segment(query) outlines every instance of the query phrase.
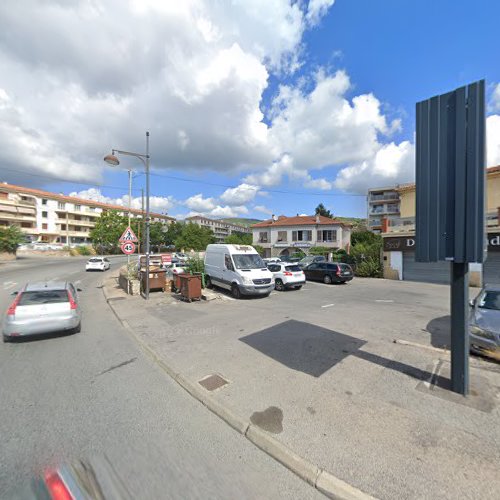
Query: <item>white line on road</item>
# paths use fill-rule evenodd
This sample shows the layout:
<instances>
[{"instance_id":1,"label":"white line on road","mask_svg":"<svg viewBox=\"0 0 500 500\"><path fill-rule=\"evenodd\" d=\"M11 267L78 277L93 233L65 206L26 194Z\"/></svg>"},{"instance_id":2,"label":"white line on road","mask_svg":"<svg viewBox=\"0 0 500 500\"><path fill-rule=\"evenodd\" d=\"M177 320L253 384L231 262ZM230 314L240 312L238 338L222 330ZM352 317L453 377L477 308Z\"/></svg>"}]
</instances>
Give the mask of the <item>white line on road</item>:
<instances>
[{"instance_id":1,"label":"white line on road","mask_svg":"<svg viewBox=\"0 0 500 500\"><path fill-rule=\"evenodd\" d=\"M326 308L334 306L336 304L331 303L333 304L328 304L320 306L323 308Z\"/></svg>"},{"instance_id":2,"label":"white line on road","mask_svg":"<svg viewBox=\"0 0 500 500\"><path fill-rule=\"evenodd\" d=\"M16 286L17 284L17 282L5 282L4 285L4 290L7 290L12 288Z\"/></svg>"},{"instance_id":3,"label":"white line on road","mask_svg":"<svg viewBox=\"0 0 500 500\"><path fill-rule=\"evenodd\" d=\"M379 299L375 300L375 302L382 303L392 303L395 301L393 300L388 300Z\"/></svg>"}]
</instances>

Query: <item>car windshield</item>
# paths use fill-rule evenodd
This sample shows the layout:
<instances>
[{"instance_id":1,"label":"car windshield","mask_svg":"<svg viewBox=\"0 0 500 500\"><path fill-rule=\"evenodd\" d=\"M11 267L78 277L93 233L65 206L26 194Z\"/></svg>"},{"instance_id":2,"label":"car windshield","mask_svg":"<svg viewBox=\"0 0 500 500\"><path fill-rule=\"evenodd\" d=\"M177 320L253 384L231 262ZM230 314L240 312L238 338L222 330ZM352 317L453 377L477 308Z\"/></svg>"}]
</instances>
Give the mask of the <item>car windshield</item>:
<instances>
[{"instance_id":1,"label":"car windshield","mask_svg":"<svg viewBox=\"0 0 500 500\"><path fill-rule=\"evenodd\" d=\"M291 272L299 272L303 270L297 265L290 265L285 267L285 270Z\"/></svg>"},{"instance_id":2,"label":"car windshield","mask_svg":"<svg viewBox=\"0 0 500 500\"><path fill-rule=\"evenodd\" d=\"M98 263L102 262L102 259L97 258L96 258L89 259L89 262L94 263Z\"/></svg>"},{"instance_id":3,"label":"car windshield","mask_svg":"<svg viewBox=\"0 0 500 500\"><path fill-rule=\"evenodd\" d=\"M484 309L488 309L500 311L500 291L486 291L478 303L478 307Z\"/></svg>"},{"instance_id":4,"label":"car windshield","mask_svg":"<svg viewBox=\"0 0 500 500\"><path fill-rule=\"evenodd\" d=\"M254 269L265 268L266 266L261 257L257 254L233 254L232 256L236 269Z\"/></svg>"},{"instance_id":5,"label":"car windshield","mask_svg":"<svg viewBox=\"0 0 500 500\"><path fill-rule=\"evenodd\" d=\"M339 264L340 269L343 271L351 271L351 269L349 265L345 264Z\"/></svg>"},{"instance_id":6,"label":"car windshield","mask_svg":"<svg viewBox=\"0 0 500 500\"><path fill-rule=\"evenodd\" d=\"M301 261L300 259L300 263L304 264L308 264L313 262L314 258L313 256L308 256L310 257L304 257Z\"/></svg>"},{"instance_id":7,"label":"car windshield","mask_svg":"<svg viewBox=\"0 0 500 500\"><path fill-rule=\"evenodd\" d=\"M36 305L56 303L63 303L69 301L68 294L66 290L41 290L37 291L31 291L23 292L20 299L18 304L19 306Z\"/></svg>"}]
</instances>

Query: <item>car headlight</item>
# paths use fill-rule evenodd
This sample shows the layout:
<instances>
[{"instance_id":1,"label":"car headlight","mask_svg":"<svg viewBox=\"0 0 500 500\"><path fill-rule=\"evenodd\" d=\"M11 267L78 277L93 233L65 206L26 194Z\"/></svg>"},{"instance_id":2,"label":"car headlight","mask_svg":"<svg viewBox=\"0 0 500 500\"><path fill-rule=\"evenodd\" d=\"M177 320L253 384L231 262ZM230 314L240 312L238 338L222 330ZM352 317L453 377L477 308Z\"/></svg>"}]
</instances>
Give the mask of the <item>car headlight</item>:
<instances>
[{"instance_id":1,"label":"car headlight","mask_svg":"<svg viewBox=\"0 0 500 500\"><path fill-rule=\"evenodd\" d=\"M244 284L249 285L253 285L253 281L250 277L244 276L242 276L242 280Z\"/></svg>"},{"instance_id":2,"label":"car headlight","mask_svg":"<svg viewBox=\"0 0 500 500\"><path fill-rule=\"evenodd\" d=\"M475 335L493 340L495 340L495 336L490 332L479 327L475 325L474 325L470 327L470 332Z\"/></svg>"}]
</instances>

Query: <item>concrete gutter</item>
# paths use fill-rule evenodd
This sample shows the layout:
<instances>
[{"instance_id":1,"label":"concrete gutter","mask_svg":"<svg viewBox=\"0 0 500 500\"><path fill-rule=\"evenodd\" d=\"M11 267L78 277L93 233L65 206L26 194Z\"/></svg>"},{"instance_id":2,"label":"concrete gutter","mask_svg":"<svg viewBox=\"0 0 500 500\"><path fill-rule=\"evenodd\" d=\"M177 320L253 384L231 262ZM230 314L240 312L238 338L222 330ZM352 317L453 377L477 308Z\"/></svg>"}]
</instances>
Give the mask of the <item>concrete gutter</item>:
<instances>
[{"instance_id":1,"label":"concrete gutter","mask_svg":"<svg viewBox=\"0 0 500 500\"><path fill-rule=\"evenodd\" d=\"M299 477L328 497L337 500L376 500L375 498L350 485L302 457L254 424L236 414L230 409L214 399L199 385L189 380L183 375L175 371L162 359L135 333L126 320L121 319L113 305L113 299L118 293L108 286L112 284L116 285L117 276L108 276L103 283L102 290L107 303L118 320L147 355L187 392L230 426L260 449L289 469Z\"/></svg>"}]
</instances>

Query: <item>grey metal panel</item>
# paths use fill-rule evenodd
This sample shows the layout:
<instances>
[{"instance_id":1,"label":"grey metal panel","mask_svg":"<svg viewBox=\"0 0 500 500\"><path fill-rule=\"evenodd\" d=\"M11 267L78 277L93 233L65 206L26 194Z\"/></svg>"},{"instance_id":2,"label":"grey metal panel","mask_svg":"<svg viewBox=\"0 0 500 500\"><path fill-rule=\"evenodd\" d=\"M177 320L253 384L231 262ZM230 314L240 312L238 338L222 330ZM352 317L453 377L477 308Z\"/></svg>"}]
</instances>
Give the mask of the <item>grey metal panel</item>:
<instances>
[{"instance_id":1,"label":"grey metal panel","mask_svg":"<svg viewBox=\"0 0 500 500\"><path fill-rule=\"evenodd\" d=\"M403 280L413 281L442 284L450 284L450 263L446 261L430 262L415 262L415 252L403 252Z\"/></svg>"},{"instance_id":2,"label":"grey metal panel","mask_svg":"<svg viewBox=\"0 0 500 500\"><path fill-rule=\"evenodd\" d=\"M500 253L490 252L484 264L483 269L483 284L500 284Z\"/></svg>"},{"instance_id":3,"label":"grey metal panel","mask_svg":"<svg viewBox=\"0 0 500 500\"><path fill-rule=\"evenodd\" d=\"M416 259L421 262L436 262L447 258L456 262L482 262L484 258L484 191L485 169L485 126L484 81L480 81L451 92L417 103L416 113L417 117L416 131L417 135L416 150Z\"/></svg>"}]
</instances>

